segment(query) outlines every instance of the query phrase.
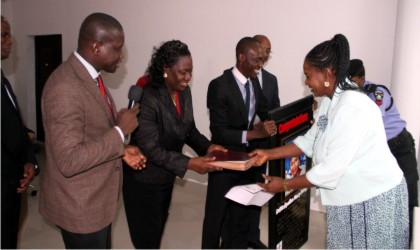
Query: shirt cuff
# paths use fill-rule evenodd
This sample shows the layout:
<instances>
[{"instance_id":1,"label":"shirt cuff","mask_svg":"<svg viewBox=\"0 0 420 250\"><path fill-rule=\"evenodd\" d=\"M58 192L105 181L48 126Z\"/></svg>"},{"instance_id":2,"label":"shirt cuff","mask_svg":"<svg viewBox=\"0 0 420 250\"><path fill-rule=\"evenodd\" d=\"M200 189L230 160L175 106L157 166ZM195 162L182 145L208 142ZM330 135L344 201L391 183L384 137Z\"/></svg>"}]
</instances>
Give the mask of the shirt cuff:
<instances>
[{"instance_id":1,"label":"shirt cuff","mask_svg":"<svg viewBox=\"0 0 420 250\"><path fill-rule=\"evenodd\" d=\"M249 131L243 131L242 136L242 142L243 144L247 144L248 143L246 137L247 139L247 132Z\"/></svg>"},{"instance_id":2,"label":"shirt cuff","mask_svg":"<svg viewBox=\"0 0 420 250\"><path fill-rule=\"evenodd\" d=\"M35 176L39 176L38 175L40 171L39 166L36 164L34 164Z\"/></svg>"},{"instance_id":3,"label":"shirt cuff","mask_svg":"<svg viewBox=\"0 0 420 250\"><path fill-rule=\"evenodd\" d=\"M121 129L117 126L113 127L118 131L122 140L123 143L125 140L124 135Z\"/></svg>"}]
</instances>

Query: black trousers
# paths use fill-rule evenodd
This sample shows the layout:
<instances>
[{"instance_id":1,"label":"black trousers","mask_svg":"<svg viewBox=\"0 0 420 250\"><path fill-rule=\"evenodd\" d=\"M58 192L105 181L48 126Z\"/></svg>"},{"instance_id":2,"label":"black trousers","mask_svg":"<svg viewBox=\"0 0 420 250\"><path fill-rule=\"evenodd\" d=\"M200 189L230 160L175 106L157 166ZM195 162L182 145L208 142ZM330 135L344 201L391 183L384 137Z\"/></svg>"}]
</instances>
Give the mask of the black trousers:
<instances>
[{"instance_id":1,"label":"black trousers","mask_svg":"<svg viewBox=\"0 0 420 250\"><path fill-rule=\"evenodd\" d=\"M205 210L205 215L203 224L202 243L202 249L215 249L219 248L222 226L224 223L229 236L229 240L226 245L227 248L244 249L248 248L248 236L250 229L252 215L251 217L252 206L245 206L232 201L224 197L225 195L233 186L254 183L255 177L255 172L251 169L244 172L225 170L218 172L213 172L209 173L206 201ZM229 213L228 221L225 225L224 221L226 218L226 213Z\"/></svg>"},{"instance_id":2,"label":"black trousers","mask_svg":"<svg viewBox=\"0 0 420 250\"><path fill-rule=\"evenodd\" d=\"M248 236L248 242L259 242L260 240L260 229L259 227L262 208L258 206L249 206L250 212L251 221L250 228ZM230 218L229 213L226 213L224 222L222 228L221 236L222 240L225 243L222 245L226 245L230 240L228 229L229 225L228 225ZM266 163L265 165L254 169L255 175L255 179L254 183L258 182L263 183L264 183L265 179L261 175L266 173L267 165Z\"/></svg>"},{"instance_id":3,"label":"black trousers","mask_svg":"<svg viewBox=\"0 0 420 250\"><path fill-rule=\"evenodd\" d=\"M66 229L60 228L63 239L66 249L111 249L111 223L110 225L96 232L84 234L75 233L64 230Z\"/></svg>"},{"instance_id":4,"label":"black trousers","mask_svg":"<svg viewBox=\"0 0 420 250\"><path fill-rule=\"evenodd\" d=\"M16 249L17 247L19 224L21 205L21 194L17 194L17 187L14 185L10 185L7 181L2 178L1 191L1 249Z\"/></svg>"},{"instance_id":5,"label":"black trousers","mask_svg":"<svg viewBox=\"0 0 420 250\"><path fill-rule=\"evenodd\" d=\"M414 139L410 133L404 128L402 132L397 136L389 140L388 141L389 148L396 159L400 167L404 174L407 184L409 199L409 211L410 233L410 242L412 238L412 229L413 211L414 207L418 206L418 187L417 182L419 179L419 174L418 174Z\"/></svg>"},{"instance_id":6,"label":"black trousers","mask_svg":"<svg viewBox=\"0 0 420 250\"><path fill-rule=\"evenodd\" d=\"M131 175L124 172L123 187L123 193L124 203L131 239L133 244L136 249L156 249L160 248L161 239L168 216L168 212L171 201L174 183L162 184L153 184L141 183L135 180Z\"/></svg>"}]
</instances>

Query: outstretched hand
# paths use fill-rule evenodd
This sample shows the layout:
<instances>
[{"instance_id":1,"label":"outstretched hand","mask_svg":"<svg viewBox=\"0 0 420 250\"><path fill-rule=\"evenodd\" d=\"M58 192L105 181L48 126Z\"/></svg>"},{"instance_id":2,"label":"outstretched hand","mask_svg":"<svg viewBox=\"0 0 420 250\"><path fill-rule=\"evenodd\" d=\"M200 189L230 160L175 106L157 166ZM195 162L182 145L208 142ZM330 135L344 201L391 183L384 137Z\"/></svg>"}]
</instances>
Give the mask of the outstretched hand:
<instances>
[{"instance_id":1,"label":"outstretched hand","mask_svg":"<svg viewBox=\"0 0 420 250\"><path fill-rule=\"evenodd\" d=\"M257 157L257 159L254 164L256 166L260 166L265 163L268 159L268 155L267 150L259 149L257 149L248 154L251 157Z\"/></svg>"},{"instance_id":2,"label":"outstretched hand","mask_svg":"<svg viewBox=\"0 0 420 250\"><path fill-rule=\"evenodd\" d=\"M256 183L261 187L262 187L265 191L273 193L284 192L284 182L285 180L283 178L275 176L268 176L264 174L263 173L263 177L266 181L266 183Z\"/></svg>"},{"instance_id":3,"label":"outstretched hand","mask_svg":"<svg viewBox=\"0 0 420 250\"><path fill-rule=\"evenodd\" d=\"M123 157L123 159L129 166L135 170L140 170L146 167L146 163L147 159L146 158L141 152L138 147L130 145L125 145L125 153Z\"/></svg>"},{"instance_id":4,"label":"outstretched hand","mask_svg":"<svg viewBox=\"0 0 420 250\"><path fill-rule=\"evenodd\" d=\"M207 163L215 160L215 157L194 157L196 158L191 158L188 163L188 169L190 169L200 174L205 174L209 172L217 171L221 171L224 169Z\"/></svg>"},{"instance_id":5,"label":"outstretched hand","mask_svg":"<svg viewBox=\"0 0 420 250\"><path fill-rule=\"evenodd\" d=\"M229 151L224 147L220 145L215 144L211 144L207 150L207 154L208 153L215 151L219 151L226 152Z\"/></svg>"},{"instance_id":6,"label":"outstretched hand","mask_svg":"<svg viewBox=\"0 0 420 250\"><path fill-rule=\"evenodd\" d=\"M24 166L23 177L24 178L20 179L20 185L17 189L17 193L21 193L25 191L30 184L33 179L35 175L35 168L34 164L30 163L26 163Z\"/></svg>"}]
</instances>

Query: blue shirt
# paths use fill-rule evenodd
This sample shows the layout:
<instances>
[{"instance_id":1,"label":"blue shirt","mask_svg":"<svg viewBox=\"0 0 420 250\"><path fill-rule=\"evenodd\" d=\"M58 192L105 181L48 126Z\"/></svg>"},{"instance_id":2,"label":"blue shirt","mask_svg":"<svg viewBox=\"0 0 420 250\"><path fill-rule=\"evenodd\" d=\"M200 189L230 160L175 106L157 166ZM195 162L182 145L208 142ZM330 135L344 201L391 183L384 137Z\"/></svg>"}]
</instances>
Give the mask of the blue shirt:
<instances>
[{"instance_id":1,"label":"blue shirt","mask_svg":"<svg viewBox=\"0 0 420 250\"><path fill-rule=\"evenodd\" d=\"M369 98L373 100L377 105L382 113L382 117L386 133L387 141L397 136L406 126L406 121L400 118L400 114L395 104L396 103L392 103L392 97L389 92L385 88L378 85L376 89L373 93L368 93ZM371 84L376 84L369 81L365 81L364 86Z\"/></svg>"}]
</instances>

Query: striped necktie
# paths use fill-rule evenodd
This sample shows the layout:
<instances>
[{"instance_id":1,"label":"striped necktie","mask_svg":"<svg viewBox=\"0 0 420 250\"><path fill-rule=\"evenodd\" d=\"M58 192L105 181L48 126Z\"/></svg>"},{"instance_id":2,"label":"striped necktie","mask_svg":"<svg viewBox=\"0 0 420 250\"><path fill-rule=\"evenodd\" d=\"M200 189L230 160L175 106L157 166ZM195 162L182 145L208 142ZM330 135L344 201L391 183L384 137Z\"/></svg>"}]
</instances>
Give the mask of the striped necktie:
<instances>
[{"instance_id":1,"label":"striped necktie","mask_svg":"<svg viewBox=\"0 0 420 250\"><path fill-rule=\"evenodd\" d=\"M249 82L248 80L245 84L246 95L245 98L245 104L247 112L249 115L250 105L250 89Z\"/></svg>"}]
</instances>

